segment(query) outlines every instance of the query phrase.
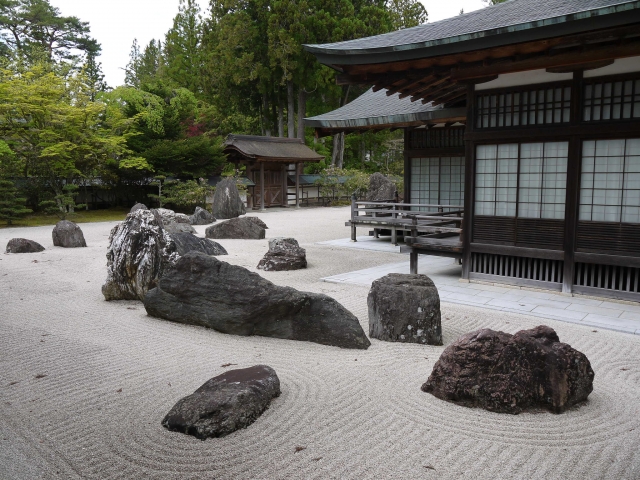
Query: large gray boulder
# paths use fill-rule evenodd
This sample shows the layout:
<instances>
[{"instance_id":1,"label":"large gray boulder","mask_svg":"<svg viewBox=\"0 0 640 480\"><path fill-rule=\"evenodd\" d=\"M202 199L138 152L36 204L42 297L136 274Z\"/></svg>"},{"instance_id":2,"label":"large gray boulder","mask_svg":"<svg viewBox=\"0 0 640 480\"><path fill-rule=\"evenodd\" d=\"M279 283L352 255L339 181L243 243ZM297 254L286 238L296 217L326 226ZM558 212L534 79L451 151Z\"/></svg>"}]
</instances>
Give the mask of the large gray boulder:
<instances>
[{"instance_id":1,"label":"large gray boulder","mask_svg":"<svg viewBox=\"0 0 640 480\"><path fill-rule=\"evenodd\" d=\"M368 296L369 332L370 337L386 341L438 345L442 345L442 335L440 301L437 289L431 279L425 275L391 273L373 282Z\"/></svg>"},{"instance_id":2,"label":"large gray boulder","mask_svg":"<svg viewBox=\"0 0 640 480\"><path fill-rule=\"evenodd\" d=\"M203 440L207 438L225 436L239 429L248 427L268 408L272 400L280 395L280 383L276 373L271 367L264 365L257 365L252 367L228 371L209 380L192 394L178 401L162 421L162 425L167 429L191 435Z\"/></svg>"},{"instance_id":3,"label":"large gray boulder","mask_svg":"<svg viewBox=\"0 0 640 480\"><path fill-rule=\"evenodd\" d=\"M138 210L148 210L148 207L145 205L141 203L136 203L131 209L129 213L132 213Z\"/></svg>"},{"instance_id":4,"label":"large gray boulder","mask_svg":"<svg viewBox=\"0 0 640 480\"><path fill-rule=\"evenodd\" d=\"M198 206L195 209L194 214L190 216L190 223L193 225L206 225L216 222L216 217L208 211Z\"/></svg>"},{"instance_id":5,"label":"large gray boulder","mask_svg":"<svg viewBox=\"0 0 640 480\"><path fill-rule=\"evenodd\" d=\"M182 256L191 251L198 251L208 255L227 255L228 253L220 244L209 239L196 237L196 236L190 233L186 233L181 233L170 234L170 235L176 245L178 254Z\"/></svg>"},{"instance_id":6,"label":"large gray boulder","mask_svg":"<svg viewBox=\"0 0 640 480\"><path fill-rule=\"evenodd\" d=\"M20 238L12 238L7 244L5 253L35 253L40 252L46 250L43 246L36 242L28 239Z\"/></svg>"},{"instance_id":7,"label":"large gray boulder","mask_svg":"<svg viewBox=\"0 0 640 480\"><path fill-rule=\"evenodd\" d=\"M545 408L557 414L580 402L585 401L593 389L594 373L586 356L565 343L561 343L555 331L547 326L542 325L532 329L520 331L513 335L488 329L481 329L462 336L446 348L436 363L430 376L421 389L441 399L471 407L478 407L497 412L516 414L524 410Z\"/></svg>"},{"instance_id":8,"label":"large gray boulder","mask_svg":"<svg viewBox=\"0 0 640 480\"><path fill-rule=\"evenodd\" d=\"M155 216L160 218L163 227L168 233L172 234L185 232L188 233L196 233L196 230L191 225L190 217L184 214L174 212L173 210L162 208L151 209Z\"/></svg>"},{"instance_id":9,"label":"large gray boulder","mask_svg":"<svg viewBox=\"0 0 640 480\"><path fill-rule=\"evenodd\" d=\"M213 206L212 208L213 216L219 219L231 219L245 214L246 210L236 185L236 179L232 177L228 177L219 182L216 186L213 198Z\"/></svg>"},{"instance_id":10,"label":"large gray boulder","mask_svg":"<svg viewBox=\"0 0 640 480\"><path fill-rule=\"evenodd\" d=\"M205 230L205 237L215 239L265 239L265 229L259 224L260 220L255 217L243 217L241 218L235 218L214 224L209 227Z\"/></svg>"},{"instance_id":11,"label":"large gray boulder","mask_svg":"<svg viewBox=\"0 0 640 480\"><path fill-rule=\"evenodd\" d=\"M60 220L55 226L52 232L53 245L67 248L87 247L82 231L78 225L67 220Z\"/></svg>"},{"instance_id":12,"label":"large gray boulder","mask_svg":"<svg viewBox=\"0 0 640 480\"><path fill-rule=\"evenodd\" d=\"M301 269L307 267L306 253L305 249L301 248L296 240L292 238L277 237L269 240L269 250L261 260L257 266L258 269L262 269L266 271L284 271Z\"/></svg>"},{"instance_id":13,"label":"large gray boulder","mask_svg":"<svg viewBox=\"0 0 640 480\"><path fill-rule=\"evenodd\" d=\"M162 226L162 221L150 210L138 210L133 213L129 213L124 221L113 228L109 238L109 246L107 252L107 278L105 283L102 287L102 292L106 300L134 299L142 300L149 289L154 288L158 280L169 266L179 257L176 244Z\"/></svg>"},{"instance_id":14,"label":"large gray boulder","mask_svg":"<svg viewBox=\"0 0 640 480\"><path fill-rule=\"evenodd\" d=\"M378 172L371 175L369 187L367 193L367 201L390 201L395 199L396 186L394 182L387 177Z\"/></svg>"},{"instance_id":15,"label":"large gray boulder","mask_svg":"<svg viewBox=\"0 0 640 480\"><path fill-rule=\"evenodd\" d=\"M161 278L156 288L148 292L144 299L145 309L149 315L177 322L211 328L223 333L247 336L256 335L286 339L307 341L346 348L366 349L370 344L356 317L331 297L321 294L301 292L289 287L277 286L257 274L239 266L231 265L214 257L197 252L189 252L178 260L172 269Z\"/></svg>"}]
</instances>

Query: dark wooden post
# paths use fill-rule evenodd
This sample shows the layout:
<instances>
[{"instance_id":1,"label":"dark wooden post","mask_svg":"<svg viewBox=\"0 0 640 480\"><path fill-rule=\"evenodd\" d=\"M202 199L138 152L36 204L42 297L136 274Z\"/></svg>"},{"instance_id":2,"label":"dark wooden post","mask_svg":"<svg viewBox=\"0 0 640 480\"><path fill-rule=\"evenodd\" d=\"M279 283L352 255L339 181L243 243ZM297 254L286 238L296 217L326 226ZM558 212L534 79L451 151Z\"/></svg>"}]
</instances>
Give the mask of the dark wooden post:
<instances>
[{"instance_id":1,"label":"dark wooden post","mask_svg":"<svg viewBox=\"0 0 640 480\"><path fill-rule=\"evenodd\" d=\"M418 222L416 215L412 216L411 230L412 242L411 240L410 263L410 274L418 274L418 253L415 247L415 241L418 236L418 232L417 228Z\"/></svg>"},{"instance_id":2,"label":"dark wooden post","mask_svg":"<svg viewBox=\"0 0 640 480\"><path fill-rule=\"evenodd\" d=\"M393 223L392 230L392 243L396 246L398 245L397 238L397 229L395 225L395 221L397 218L396 207L395 203L392 207L392 219ZM396 201L397 199L397 190L396 193Z\"/></svg>"},{"instance_id":3,"label":"dark wooden post","mask_svg":"<svg viewBox=\"0 0 640 480\"><path fill-rule=\"evenodd\" d=\"M264 166L264 162L260 162L260 185L261 201L261 205L260 209L261 211L265 211L265 183Z\"/></svg>"},{"instance_id":4,"label":"dark wooden post","mask_svg":"<svg viewBox=\"0 0 640 480\"><path fill-rule=\"evenodd\" d=\"M357 197L354 191L352 195L351 200L352 200L351 205L351 239L353 242L357 242L356 231L356 225L354 221L357 217L357 203L356 205Z\"/></svg>"},{"instance_id":5,"label":"dark wooden post","mask_svg":"<svg viewBox=\"0 0 640 480\"><path fill-rule=\"evenodd\" d=\"M567 173L564 242L564 263L562 293L572 293L575 262L574 257L577 222L579 190L582 150L582 140L578 137L572 136L569 141ZM573 74L571 98L571 111L570 120L571 124L577 125L581 122L582 104L582 87L583 73L580 71Z\"/></svg>"},{"instance_id":6,"label":"dark wooden post","mask_svg":"<svg viewBox=\"0 0 640 480\"><path fill-rule=\"evenodd\" d=\"M282 169L281 167L283 177L282 186L282 203L283 207L287 208L289 207L288 196L288 183L287 168L286 164L283 164Z\"/></svg>"},{"instance_id":7,"label":"dark wooden post","mask_svg":"<svg viewBox=\"0 0 640 480\"><path fill-rule=\"evenodd\" d=\"M475 175L475 150L473 142L469 139L465 139L465 178L464 207L462 227L463 241L462 272L461 278L468 280L469 278L471 262L471 253L472 227ZM469 85L467 92L467 118L465 130L465 135L468 135L474 131L474 124L475 120L474 113L475 109L474 102L475 102L474 85Z\"/></svg>"},{"instance_id":8,"label":"dark wooden post","mask_svg":"<svg viewBox=\"0 0 640 480\"><path fill-rule=\"evenodd\" d=\"M300 174L300 163L296 163L295 166L295 174L296 182L295 180L296 187L295 185L296 191L296 208L300 208L300 195L299 190L300 186L300 182L299 178Z\"/></svg>"}]
</instances>

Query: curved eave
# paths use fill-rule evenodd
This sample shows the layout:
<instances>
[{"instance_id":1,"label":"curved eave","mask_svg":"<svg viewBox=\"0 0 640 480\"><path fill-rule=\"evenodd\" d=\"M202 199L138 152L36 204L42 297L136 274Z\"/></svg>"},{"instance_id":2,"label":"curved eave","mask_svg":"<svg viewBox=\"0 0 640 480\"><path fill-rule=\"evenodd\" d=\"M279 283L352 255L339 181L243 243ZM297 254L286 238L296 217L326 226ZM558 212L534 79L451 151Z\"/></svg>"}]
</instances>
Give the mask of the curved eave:
<instances>
[{"instance_id":1,"label":"curved eave","mask_svg":"<svg viewBox=\"0 0 640 480\"><path fill-rule=\"evenodd\" d=\"M532 41L636 23L640 21L640 1L636 1L560 16L493 29L422 42L373 48L344 49L327 45L303 45L306 50L315 55L319 62L335 68L341 65L355 65L394 62L447 55Z\"/></svg>"},{"instance_id":2,"label":"curved eave","mask_svg":"<svg viewBox=\"0 0 640 480\"><path fill-rule=\"evenodd\" d=\"M466 118L467 110L465 106L458 108L453 108L439 109L431 111L407 114L401 114L363 118L343 119L323 119L316 117L305 118L304 123L306 127L319 129L346 130L363 130L381 128L390 128L406 126L414 124L435 123L439 122L456 121Z\"/></svg>"}]
</instances>

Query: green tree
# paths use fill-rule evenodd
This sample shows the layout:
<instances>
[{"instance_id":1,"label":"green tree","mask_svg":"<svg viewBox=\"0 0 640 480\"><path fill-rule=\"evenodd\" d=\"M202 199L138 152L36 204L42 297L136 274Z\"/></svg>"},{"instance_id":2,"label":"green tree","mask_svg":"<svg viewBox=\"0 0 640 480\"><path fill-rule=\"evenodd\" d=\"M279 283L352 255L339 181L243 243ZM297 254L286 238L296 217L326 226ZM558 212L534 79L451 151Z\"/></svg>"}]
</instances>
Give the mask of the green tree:
<instances>
[{"instance_id":1,"label":"green tree","mask_svg":"<svg viewBox=\"0 0 640 480\"><path fill-rule=\"evenodd\" d=\"M172 27L165 36L164 51L164 58L166 62L166 71L164 75L175 84L188 89L194 93L198 93L201 89L202 52L201 48L202 36L202 20L198 3L194 0L180 0L177 14L174 18Z\"/></svg>"},{"instance_id":2,"label":"green tree","mask_svg":"<svg viewBox=\"0 0 640 480\"><path fill-rule=\"evenodd\" d=\"M32 210L25 207L26 198L20 197L18 191L13 182L5 179L0 179L0 219L6 221L8 225L12 225L12 222L21 218L25 215L32 212Z\"/></svg>"},{"instance_id":3,"label":"green tree","mask_svg":"<svg viewBox=\"0 0 640 480\"><path fill-rule=\"evenodd\" d=\"M387 6L391 15L393 29L397 30L405 28L409 28L423 24L427 22L428 18L427 12L424 6L421 2L414 0L387 0Z\"/></svg>"},{"instance_id":4,"label":"green tree","mask_svg":"<svg viewBox=\"0 0 640 480\"><path fill-rule=\"evenodd\" d=\"M59 10L51 5L48 0L0 0L0 43L5 51L10 51L31 61L41 60L43 54L48 61L78 61L82 56L97 55L100 50L100 46L90 35L89 23L80 21L77 17L62 17Z\"/></svg>"}]
</instances>

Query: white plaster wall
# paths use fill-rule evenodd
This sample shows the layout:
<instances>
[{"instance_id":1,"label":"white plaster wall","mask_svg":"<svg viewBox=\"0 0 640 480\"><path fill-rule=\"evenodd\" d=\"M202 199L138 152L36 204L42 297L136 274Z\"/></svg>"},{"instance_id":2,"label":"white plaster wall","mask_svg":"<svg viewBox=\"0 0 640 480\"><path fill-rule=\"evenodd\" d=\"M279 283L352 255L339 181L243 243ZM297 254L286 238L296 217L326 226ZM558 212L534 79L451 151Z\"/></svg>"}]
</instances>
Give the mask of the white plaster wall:
<instances>
[{"instance_id":1,"label":"white plaster wall","mask_svg":"<svg viewBox=\"0 0 640 480\"><path fill-rule=\"evenodd\" d=\"M544 83L568 80L573 78L573 73L549 73L544 69L538 69L529 71L505 74L501 74L497 79L484 83L475 85L476 91L507 87L527 85Z\"/></svg>"},{"instance_id":2,"label":"white plaster wall","mask_svg":"<svg viewBox=\"0 0 640 480\"><path fill-rule=\"evenodd\" d=\"M640 56L626 58L616 59L613 64L602 68L585 71L583 76L586 78L620 74L636 72L640 72Z\"/></svg>"}]
</instances>

